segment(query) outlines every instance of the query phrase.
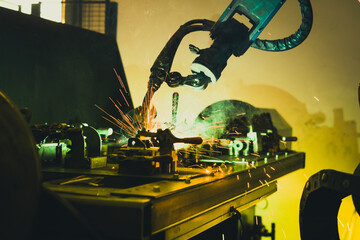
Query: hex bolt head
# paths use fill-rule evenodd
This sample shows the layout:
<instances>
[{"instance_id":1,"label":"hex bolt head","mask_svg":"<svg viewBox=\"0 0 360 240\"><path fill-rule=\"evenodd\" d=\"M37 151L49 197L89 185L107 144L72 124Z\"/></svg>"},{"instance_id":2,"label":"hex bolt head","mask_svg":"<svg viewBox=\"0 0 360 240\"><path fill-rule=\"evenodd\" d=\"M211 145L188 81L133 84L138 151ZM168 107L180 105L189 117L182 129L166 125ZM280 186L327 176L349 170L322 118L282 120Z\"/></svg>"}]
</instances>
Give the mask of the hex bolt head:
<instances>
[{"instance_id":1,"label":"hex bolt head","mask_svg":"<svg viewBox=\"0 0 360 240\"><path fill-rule=\"evenodd\" d=\"M179 179L179 175L180 174L176 173L174 174L173 175L174 180L175 179Z\"/></svg>"},{"instance_id":2,"label":"hex bolt head","mask_svg":"<svg viewBox=\"0 0 360 240\"><path fill-rule=\"evenodd\" d=\"M153 187L153 192L160 192L160 186L156 185Z\"/></svg>"},{"instance_id":3,"label":"hex bolt head","mask_svg":"<svg viewBox=\"0 0 360 240\"><path fill-rule=\"evenodd\" d=\"M186 184L190 184L191 183L191 179L189 177L185 179L185 182Z\"/></svg>"}]
</instances>

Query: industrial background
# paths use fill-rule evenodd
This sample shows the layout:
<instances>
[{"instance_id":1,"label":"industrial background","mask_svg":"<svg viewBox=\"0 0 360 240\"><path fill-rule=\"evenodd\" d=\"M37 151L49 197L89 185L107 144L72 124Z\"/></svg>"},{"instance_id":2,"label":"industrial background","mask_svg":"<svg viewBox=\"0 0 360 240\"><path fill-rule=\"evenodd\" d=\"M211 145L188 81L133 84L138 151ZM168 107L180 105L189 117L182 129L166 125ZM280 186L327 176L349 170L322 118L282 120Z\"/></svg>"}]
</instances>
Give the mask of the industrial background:
<instances>
[{"instance_id":1,"label":"industrial background","mask_svg":"<svg viewBox=\"0 0 360 240\"><path fill-rule=\"evenodd\" d=\"M278 191L256 207L257 214L262 215L264 222L269 229L272 222L277 224L276 240L289 239L293 240L300 239L299 224L299 207L301 195L307 178L322 169L333 169L349 173L354 171L359 162L360 112L357 91L360 79L360 2L356 0L317 0L311 2L314 14L314 24L310 34L303 44L290 51L275 53L251 49L239 58L231 57L219 81L202 92L195 92L189 88L177 88L180 97L179 104L179 121L191 122L208 105L221 100L234 99L244 101L260 108L275 108L293 128L293 133L299 140L293 144L293 150L306 152L306 167L278 181ZM105 26L104 4L83 8L81 20L74 17L66 19L66 11L73 13L78 11L76 3L66 5L58 1L45 1L37 7L33 5L33 13L39 12L42 17L103 33L116 37L121 59L116 57L107 64L116 62L119 66L110 66L118 69L122 62L134 107L141 105L147 86L151 66L170 37L182 24L192 19L208 19L216 21L229 2L216 0L137 0L116 0L111 11L117 11L117 22L108 22L108 30ZM290 35L298 28L301 22L300 9L296 0L287 0L285 4L260 36L260 38L275 39ZM191 34L185 38L179 48L172 69L184 73L190 73L190 65L194 58L187 47L190 43L203 48L210 46L208 33L201 32ZM352 233L351 239L360 239L360 218L355 212L351 201L348 197L343 203L339 215L339 234L344 237ZM159 116L163 121L171 121L171 97L174 90L164 85L154 97ZM31 13L31 3L38 4L38 1L8 1L0 1L0 6ZM99 37L96 42L88 43L88 48L93 50L110 40ZM109 102L94 95L94 104L105 105ZM93 116L100 114L97 108L86 109ZM70 66L62 71L76 72L76 65ZM99 23L89 20L95 13ZM106 76L109 82L113 81L110 71ZM46 10L46 5L54 7L57 3L55 10ZM8 59L1 59L0 64L4 65ZM14 100L19 107L24 103ZM65 57L58 57L62 61L67 61ZM20 65L19 69L27 67ZM3 45L2 48L12 47ZM50 19L56 15L56 19ZM83 60L77 59L79 63Z\"/></svg>"}]
</instances>

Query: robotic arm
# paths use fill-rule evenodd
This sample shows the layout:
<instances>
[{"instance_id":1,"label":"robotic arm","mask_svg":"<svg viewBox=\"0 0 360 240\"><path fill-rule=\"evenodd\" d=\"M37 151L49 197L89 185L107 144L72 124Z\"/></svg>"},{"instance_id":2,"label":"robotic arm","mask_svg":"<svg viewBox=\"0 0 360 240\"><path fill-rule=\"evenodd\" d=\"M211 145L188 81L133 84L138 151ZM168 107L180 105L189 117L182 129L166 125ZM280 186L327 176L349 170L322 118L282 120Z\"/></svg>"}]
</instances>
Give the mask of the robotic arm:
<instances>
[{"instance_id":1,"label":"robotic arm","mask_svg":"<svg viewBox=\"0 0 360 240\"><path fill-rule=\"evenodd\" d=\"M151 73L148 84L148 89L142 105L143 114L145 114L153 94L158 90L164 81L171 87L177 87L183 85L189 86L197 90L204 90L209 84L215 84L220 77L222 72L227 64L227 60L233 55L238 57L244 54L250 46L261 50L270 51L283 51L291 49L302 43L307 37L310 32L312 25L312 11L310 0L298 0L300 4L302 16L302 23L299 29L292 35L284 39L272 40L262 40L257 38L286 0L233 0L223 13L216 23L209 20L191 20L180 27L170 39L159 55L151 68ZM200 49L193 45L189 45L190 51L198 55L191 65L192 74L184 77L178 72L171 72L171 66L177 49L185 35L196 31L210 31L210 37L214 40L212 45L208 48L204 49ZM252 26L250 29L245 25L234 18L235 14L243 15L248 18Z\"/></svg>"}]
</instances>

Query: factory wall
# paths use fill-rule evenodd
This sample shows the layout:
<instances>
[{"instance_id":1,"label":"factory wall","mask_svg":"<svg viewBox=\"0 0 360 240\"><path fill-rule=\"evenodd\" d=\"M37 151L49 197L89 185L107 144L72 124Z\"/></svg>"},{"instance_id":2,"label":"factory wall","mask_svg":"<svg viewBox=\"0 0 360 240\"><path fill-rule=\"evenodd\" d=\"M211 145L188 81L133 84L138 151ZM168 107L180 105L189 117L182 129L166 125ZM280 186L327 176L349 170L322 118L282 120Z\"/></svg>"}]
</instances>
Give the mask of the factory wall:
<instances>
[{"instance_id":1,"label":"factory wall","mask_svg":"<svg viewBox=\"0 0 360 240\"><path fill-rule=\"evenodd\" d=\"M308 177L322 169L332 169L352 173L359 162L359 129L360 112L357 96L360 72L360 32L355 30L360 29L360 3L356 0L318 0L312 1L314 16L314 25L309 37L305 42L295 49L286 52L274 53L250 49L240 58L231 57L219 81L201 93L184 87L172 89L164 84L155 96L155 102L161 121L169 121L171 114L171 94L175 91L179 92L179 121L190 121L203 109L210 104L225 99L236 99L247 102L257 107L276 109L293 128L293 134L300 139L294 145L294 150L306 152L306 168L283 178L278 182L278 192L268 199L269 205L264 211L261 204L257 209L269 228L270 222L275 222L277 227L277 240L288 239L295 240L300 239L298 219L299 205L303 187ZM191 19L208 19L216 21L231 1L205 0L171 0L149 0L143 1L117 0L119 7L117 40L135 107L140 105L145 93L151 65L170 37L182 24ZM288 0L260 37L270 39L282 38L295 32L301 23L300 9L296 0ZM187 36L179 48L173 66L173 71L178 71L184 75L190 74L190 65L195 57L187 48L190 43L202 48L208 47L211 43L208 33L198 32ZM353 230L357 225L351 226L354 208L350 200L346 199L339 213L339 225L340 237L353 232L352 239L359 239L360 235Z\"/></svg>"},{"instance_id":2,"label":"factory wall","mask_svg":"<svg viewBox=\"0 0 360 240\"><path fill-rule=\"evenodd\" d=\"M119 92L120 84L114 70L119 74L127 88L126 78L123 72L121 59L116 42L113 38L98 33L59 23L53 22L0 7L0 29L2 34L0 40L0 89L11 98L19 108L28 107L32 113L31 124L59 122L70 123L87 123L95 127L113 126L102 118L100 110L93 105L97 104L111 114L118 112L108 98L110 97L124 104L123 110L128 111L132 106L131 99L128 95L128 107Z\"/></svg>"}]
</instances>

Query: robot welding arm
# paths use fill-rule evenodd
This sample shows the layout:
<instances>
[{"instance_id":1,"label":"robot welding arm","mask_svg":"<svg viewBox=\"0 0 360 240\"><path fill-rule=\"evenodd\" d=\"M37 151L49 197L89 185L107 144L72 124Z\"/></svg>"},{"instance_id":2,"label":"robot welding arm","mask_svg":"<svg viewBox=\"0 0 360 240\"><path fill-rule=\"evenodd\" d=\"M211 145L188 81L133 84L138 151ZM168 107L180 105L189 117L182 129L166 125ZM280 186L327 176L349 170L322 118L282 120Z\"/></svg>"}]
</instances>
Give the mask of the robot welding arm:
<instances>
[{"instance_id":1,"label":"robot welding arm","mask_svg":"<svg viewBox=\"0 0 360 240\"><path fill-rule=\"evenodd\" d=\"M148 87L154 92L165 82L171 87L176 87L182 85L190 86L200 90L205 89L209 83L214 84L220 77L221 73L227 64L227 60L233 55L238 57L245 53L250 46L261 50L270 51L283 51L291 49L297 46L305 40L311 30L312 22L312 8L309 0L298 0L300 4L302 17L302 23L299 29L292 35L284 39L272 40L262 40L257 38L286 0L233 0L216 23L209 20L192 20L181 26L177 32L170 39L154 63L151 69L151 73ZM170 72L173 60L178 47L184 36L195 31L210 31L210 36L214 41L210 48L201 50L190 44L190 51L199 55L190 66L193 74L183 78L179 72ZM248 18L250 22L253 26L249 29L243 24L234 19L235 14L243 15Z\"/></svg>"},{"instance_id":2,"label":"robot welding arm","mask_svg":"<svg viewBox=\"0 0 360 240\"><path fill-rule=\"evenodd\" d=\"M270 51L283 51L291 49L302 43L308 35L311 29L313 16L311 7L310 0L298 0L300 4L302 17L302 23L299 29L292 35L284 39L272 40L262 40L257 38L286 0L233 0L216 23L209 20L193 20L182 25L179 29L170 39L159 55L151 68L151 73L148 84L148 89L142 105L144 114L153 95L165 81L170 87L176 87L184 85L189 86L197 90L204 90L208 85L216 83L227 64L227 60L233 55L238 57L245 53L250 46L261 50ZM210 31L210 37L214 40L212 45L208 48L204 49L200 49L190 44L190 51L198 55L191 65L192 74L184 77L178 72L171 72L172 63L178 47L184 36L195 31ZM252 25L250 29L245 25L234 18L234 14L244 15L249 20Z\"/></svg>"},{"instance_id":3,"label":"robot welding arm","mask_svg":"<svg viewBox=\"0 0 360 240\"><path fill-rule=\"evenodd\" d=\"M171 87L177 87L183 85L189 86L199 90L203 90L207 87L209 83L215 83L220 76L221 72L225 68L227 60L231 55L239 56L243 54L249 46L248 40L249 30L246 26L234 19L230 19L221 24L218 24L220 20L216 23L212 21L204 19L205 20L191 20L180 27L170 39L157 58L151 68L151 73L148 84L148 91L144 99L144 105L160 87L164 81ZM214 41L211 47L206 49L201 50L193 45L189 46L191 52L199 55L194 61L191 66L193 74L184 77L178 72L170 72L174 57L183 37L194 31L209 31Z\"/></svg>"}]
</instances>

